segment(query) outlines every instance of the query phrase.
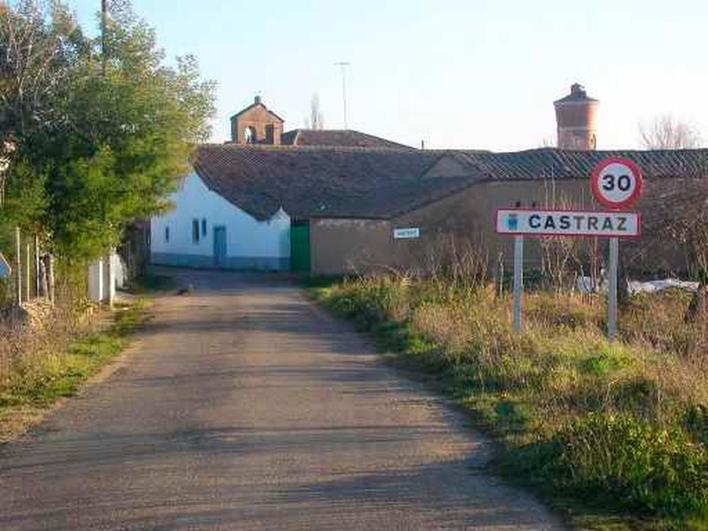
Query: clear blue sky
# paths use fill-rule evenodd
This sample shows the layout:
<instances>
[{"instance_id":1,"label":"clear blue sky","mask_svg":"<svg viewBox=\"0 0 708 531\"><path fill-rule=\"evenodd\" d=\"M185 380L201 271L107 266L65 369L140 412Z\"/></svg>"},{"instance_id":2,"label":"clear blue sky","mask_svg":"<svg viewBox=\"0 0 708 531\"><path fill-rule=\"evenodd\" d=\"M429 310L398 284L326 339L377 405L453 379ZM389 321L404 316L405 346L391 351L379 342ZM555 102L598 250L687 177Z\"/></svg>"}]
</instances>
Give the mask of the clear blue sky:
<instances>
[{"instance_id":1,"label":"clear blue sky","mask_svg":"<svg viewBox=\"0 0 708 531\"><path fill-rule=\"evenodd\" d=\"M296 0L198 0L134 0L134 10L156 28L159 42L170 57L190 53L197 55L204 76L218 81L218 113L214 121L214 141L227 139L229 115L251 103L254 94L260 92L266 104L286 119L286 129L303 126L313 92L319 93L326 128L342 127L341 81L335 61L349 61L349 126L415 146L424 138L427 146L512 150L539 146L545 139L555 141L555 121L552 101L566 94L574 81L584 83L590 95L601 100L598 141L600 148L637 147L637 122L668 113L695 125L708 141L708 3L704 0L535 0ZM92 24L101 0L68 0L83 22Z\"/></svg>"}]
</instances>

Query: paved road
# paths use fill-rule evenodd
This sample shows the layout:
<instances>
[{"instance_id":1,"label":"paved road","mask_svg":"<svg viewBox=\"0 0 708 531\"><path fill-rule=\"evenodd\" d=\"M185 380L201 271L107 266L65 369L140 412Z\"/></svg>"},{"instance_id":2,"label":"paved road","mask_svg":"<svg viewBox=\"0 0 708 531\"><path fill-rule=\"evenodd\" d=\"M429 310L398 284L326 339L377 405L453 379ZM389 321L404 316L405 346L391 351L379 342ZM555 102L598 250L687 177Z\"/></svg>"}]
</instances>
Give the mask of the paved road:
<instances>
[{"instance_id":1,"label":"paved road","mask_svg":"<svg viewBox=\"0 0 708 531\"><path fill-rule=\"evenodd\" d=\"M381 364L364 339L308 302L297 289L268 277L178 271L182 281L195 283L193 295L160 297L155 307L155 316L128 353L121 367L105 382L94 385L53 414L30 437L0 449L0 529L461 529L551 529L561 524L530 496L501 484L480 471L489 449L459 414L419 386Z\"/></svg>"}]
</instances>

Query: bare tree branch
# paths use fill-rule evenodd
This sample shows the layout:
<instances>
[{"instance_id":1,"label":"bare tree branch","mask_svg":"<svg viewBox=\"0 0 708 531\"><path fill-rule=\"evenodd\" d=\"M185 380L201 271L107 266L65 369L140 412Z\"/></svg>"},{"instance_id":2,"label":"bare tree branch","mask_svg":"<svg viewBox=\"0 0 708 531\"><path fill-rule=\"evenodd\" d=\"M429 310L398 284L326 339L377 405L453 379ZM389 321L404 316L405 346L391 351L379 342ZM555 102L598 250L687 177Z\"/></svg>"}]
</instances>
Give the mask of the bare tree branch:
<instances>
[{"instance_id":1,"label":"bare tree branch","mask_svg":"<svg viewBox=\"0 0 708 531\"><path fill-rule=\"evenodd\" d=\"M640 142L643 147L647 149L691 149L699 147L702 142L699 132L691 125L680 121L674 118L670 115L665 115L654 118L649 124L643 123L639 123L639 130Z\"/></svg>"},{"instance_id":2,"label":"bare tree branch","mask_svg":"<svg viewBox=\"0 0 708 531\"><path fill-rule=\"evenodd\" d=\"M309 128L317 130L320 130L324 128L323 116L320 110L320 102L318 94L314 93L311 100L311 109L309 123Z\"/></svg>"}]
</instances>

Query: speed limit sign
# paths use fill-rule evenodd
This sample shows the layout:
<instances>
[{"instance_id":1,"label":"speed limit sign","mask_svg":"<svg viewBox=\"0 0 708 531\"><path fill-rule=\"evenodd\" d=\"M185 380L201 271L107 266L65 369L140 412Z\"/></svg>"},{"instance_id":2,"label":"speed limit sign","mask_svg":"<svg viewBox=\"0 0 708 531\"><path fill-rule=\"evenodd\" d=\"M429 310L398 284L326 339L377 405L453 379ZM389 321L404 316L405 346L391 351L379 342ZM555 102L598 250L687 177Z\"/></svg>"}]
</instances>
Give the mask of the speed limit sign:
<instances>
[{"instance_id":1,"label":"speed limit sign","mask_svg":"<svg viewBox=\"0 0 708 531\"><path fill-rule=\"evenodd\" d=\"M601 161L594 169L591 176L591 186L592 192L597 201L606 207L617 210L629 208L640 197L643 181L641 171L635 163L628 159L612 157Z\"/></svg>"}]
</instances>

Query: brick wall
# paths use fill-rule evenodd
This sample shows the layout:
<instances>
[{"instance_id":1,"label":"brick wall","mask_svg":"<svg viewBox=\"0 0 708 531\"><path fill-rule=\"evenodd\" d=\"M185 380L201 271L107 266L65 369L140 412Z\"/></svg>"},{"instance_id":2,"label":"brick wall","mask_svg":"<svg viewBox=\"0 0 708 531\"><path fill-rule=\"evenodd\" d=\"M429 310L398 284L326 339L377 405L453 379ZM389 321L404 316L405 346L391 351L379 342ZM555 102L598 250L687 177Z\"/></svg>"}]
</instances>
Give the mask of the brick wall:
<instances>
[{"instance_id":1,"label":"brick wall","mask_svg":"<svg viewBox=\"0 0 708 531\"><path fill-rule=\"evenodd\" d=\"M267 143L275 145L280 145L283 131L283 121L261 104L257 104L243 113L231 118L231 123L232 141L239 144L246 144L246 129L250 127L255 133L255 138L252 143Z\"/></svg>"}]
</instances>

